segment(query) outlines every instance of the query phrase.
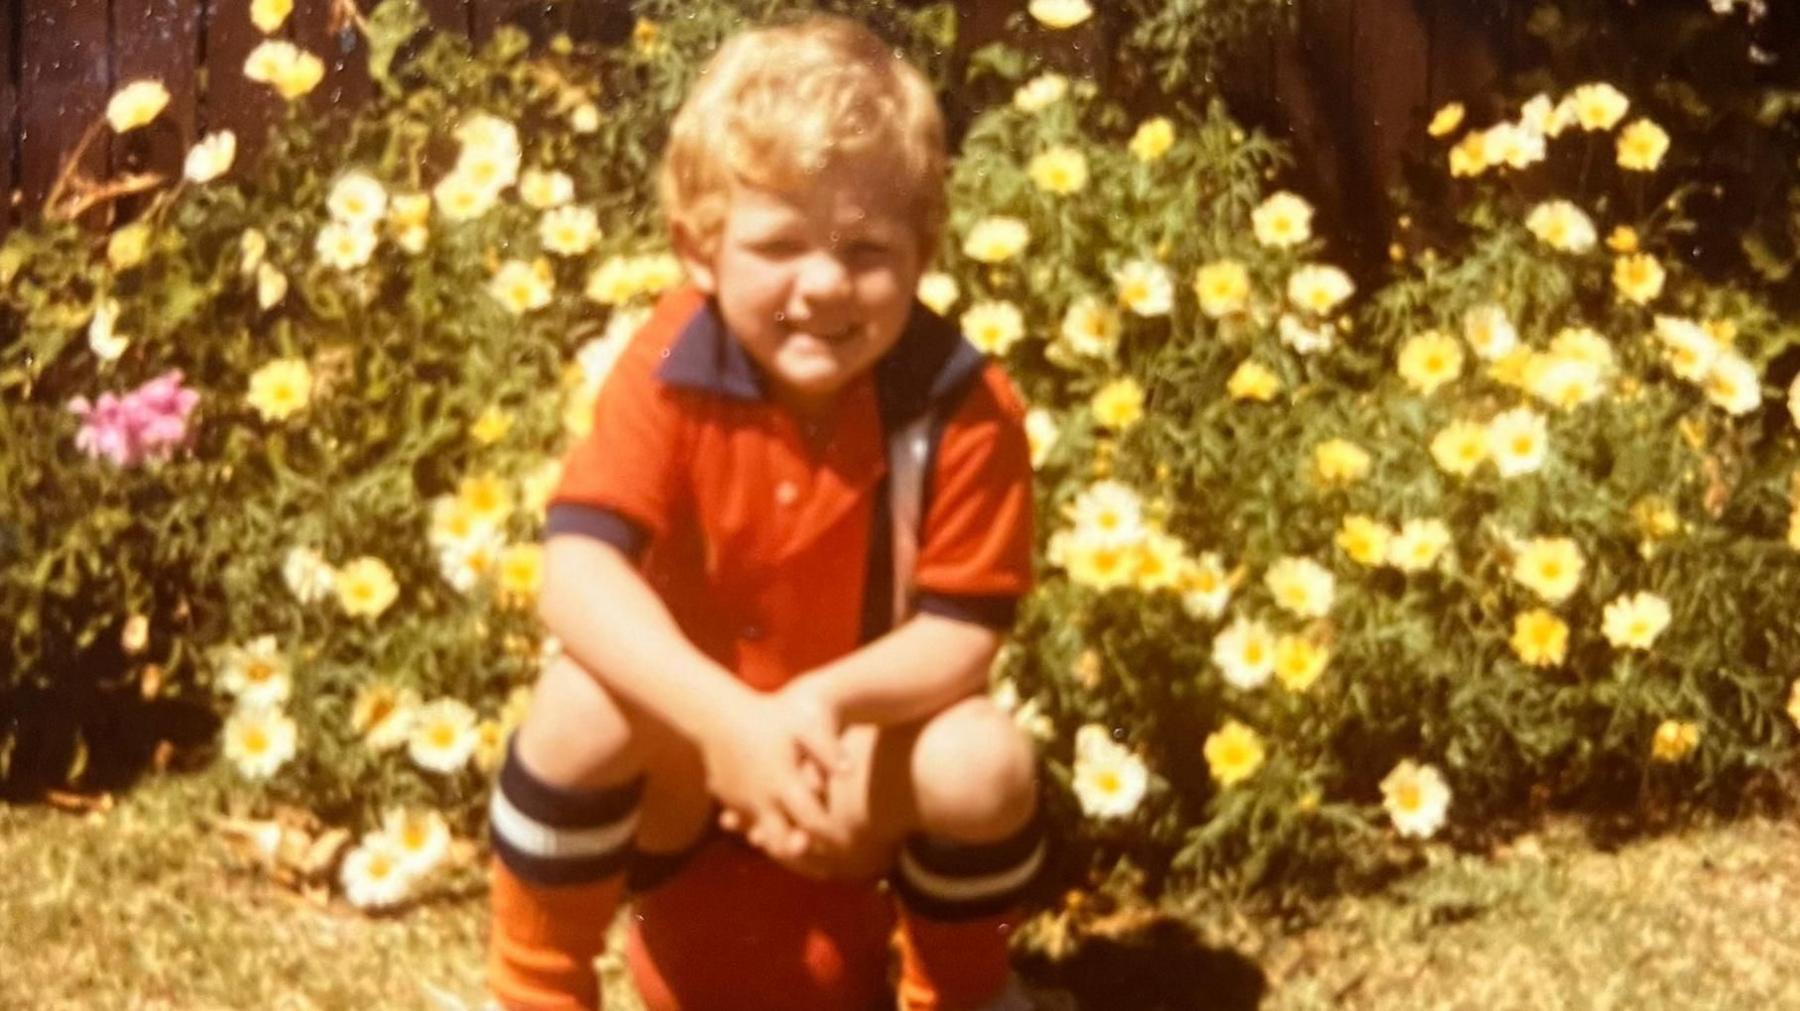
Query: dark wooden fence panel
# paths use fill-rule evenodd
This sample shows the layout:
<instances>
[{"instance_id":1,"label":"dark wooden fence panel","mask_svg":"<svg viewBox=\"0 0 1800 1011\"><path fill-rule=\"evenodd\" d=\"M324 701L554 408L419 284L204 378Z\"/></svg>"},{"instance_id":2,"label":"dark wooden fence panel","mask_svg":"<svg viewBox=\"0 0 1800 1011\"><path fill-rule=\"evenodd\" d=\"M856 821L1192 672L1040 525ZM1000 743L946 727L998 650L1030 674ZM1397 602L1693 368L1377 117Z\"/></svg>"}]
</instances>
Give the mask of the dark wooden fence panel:
<instances>
[{"instance_id":1,"label":"dark wooden fence panel","mask_svg":"<svg viewBox=\"0 0 1800 1011\"><path fill-rule=\"evenodd\" d=\"M1424 118L1442 102L1462 98L1479 113L1523 48L1518 26L1529 0L1301 0L1298 32L1248 44L1234 61L1232 86L1250 117L1294 143L1306 185L1329 215L1369 242L1383 241L1384 194L1399 177L1404 157L1421 144ZM179 172L186 145L206 131L230 128L238 134L241 159L254 158L270 125L284 114L284 102L269 89L243 78L244 59L264 38L248 19L249 0L22 0L0 9L0 53L11 58L10 74L0 74L0 149L0 194L16 194L13 207L0 206L0 229L39 206L68 154L118 85L141 76L158 76L173 94L167 120L119 142L103 134L88 153L82 168L95 175L114 170ZM501 23L519 19L536 30L566 30L580 38L615 37L630 29L630 0L420 0L435 25L486 41ZM354 106L372 93L361 36L333 19L334 0L299 0L281 35L326 61L327 78L308 100L310 110ZM961 0L964 47L1001 37L1006 19L1023 10L1023 0ZM1086 40L1102 64L1110 48Z\"/></svg>"},{"instance_id":2,"label":"dark wooden fence panel","mask_svg":"<svg viewBox=\"0 0 1800 1011\"><path fill-rule=\"evenodd\" d=\"M490 39L497 28L511 19L518 4L513 0L467 0L470 13L470 34L479 43L483 43Z\"/></svg>"},{"instance_id":3,"label":"dark wooden fence panel","mask_svg":"<svg viewBox=\"0 0 1800 1011\"><path fill-rule=\"evenodd\" d=\"M12 16L0 17L0 57L7 59L8 64L4 72L0 72L0 233L9 228L15 214L15 173L18 144L17 140L19 93L16 79L17 65L13 60L15 35L19 27Z\"/></svg>"},{"instance_id":4,"label":"dark wooden fence panel","mask_svg":"<svg viewBox=\"0 0 1800 1011\"><path fill-rule=\"evenodd\" d=\"M20 80L19 181L25 203L34 207L40 205L56 179L63 156L74 150L84 131L102 114L112 86L108 4L85 0L34 0L24 5L19 26ZM79 167L97 178L108 168L108 138L102 134L87 150Z\"/></svg>"},{"instance_id":5,"label":"dark wooden fence panel","mask_svg":"<svg viewBox=\"0 0 1800 1011\"><path fill-rule=\"evenodd\" d=\"M423 0L423 5L435 26L464 33L470 31L469 13L467 0Z\"/></svg>"}]
</instances>

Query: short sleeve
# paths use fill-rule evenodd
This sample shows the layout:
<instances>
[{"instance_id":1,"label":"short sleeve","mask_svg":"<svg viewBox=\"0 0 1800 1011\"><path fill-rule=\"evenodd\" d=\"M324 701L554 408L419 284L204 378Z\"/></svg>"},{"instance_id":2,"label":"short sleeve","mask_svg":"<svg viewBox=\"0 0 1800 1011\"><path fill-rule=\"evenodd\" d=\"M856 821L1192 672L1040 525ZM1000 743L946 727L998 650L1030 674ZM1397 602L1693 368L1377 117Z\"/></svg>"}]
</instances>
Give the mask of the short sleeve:
<instances>
[{"instance_id":1,"label":"short sleeve","mask_svg":"<svg viewBox=\"0 0 1800 1011\"><path fill-rule=\"evenodd\" d=\"M1033 538L1032 469L1021 404L998 366L986 366L944 427L937 450L924 531L915 578L920 610L1002 628L1010 626L1017 602L1030 588Z\"/></svg>"},{"instance_id":2,"label":"short sleeve","mask_svg":"<svg viewBox=\"0 0 1800 1011\"><path fill-rule=\"evenodd\" d=\"M568 532L586 534L606 540L635 557L647 541L668 533L683 484L683 416L678 394L656 376L673 338L702 303L695 293L686 290L665 297L620 355L596 399L592 427L565 455L562 476L550 502L546 535Z\"/></svg>"}]
</instances>

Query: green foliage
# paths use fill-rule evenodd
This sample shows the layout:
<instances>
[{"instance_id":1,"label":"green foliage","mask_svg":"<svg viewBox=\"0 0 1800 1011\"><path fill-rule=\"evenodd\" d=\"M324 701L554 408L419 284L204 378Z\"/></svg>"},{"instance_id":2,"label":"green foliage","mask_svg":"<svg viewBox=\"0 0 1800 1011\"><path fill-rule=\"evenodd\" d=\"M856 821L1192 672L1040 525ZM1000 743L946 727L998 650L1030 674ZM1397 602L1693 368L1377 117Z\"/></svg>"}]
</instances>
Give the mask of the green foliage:
<instances>
[{"instance_id":1,"label":"green foliage","mask_svg":"<svg viewBox=\"0 0 1800 1011\"><path fill-rule=\"evenodd\" d=\"M1128 27L1124 35L1120 64L1126 68L1141 67L1148 70L1157 87L1167 95L1216 95L1220 74L1232 64L1233 48L1257 39L1266 39L1292 26L1295 4L1281 0L1239 0L1225 4L1214 0L1128 0L1119 7Z\"/></svg>"}]
</instances>

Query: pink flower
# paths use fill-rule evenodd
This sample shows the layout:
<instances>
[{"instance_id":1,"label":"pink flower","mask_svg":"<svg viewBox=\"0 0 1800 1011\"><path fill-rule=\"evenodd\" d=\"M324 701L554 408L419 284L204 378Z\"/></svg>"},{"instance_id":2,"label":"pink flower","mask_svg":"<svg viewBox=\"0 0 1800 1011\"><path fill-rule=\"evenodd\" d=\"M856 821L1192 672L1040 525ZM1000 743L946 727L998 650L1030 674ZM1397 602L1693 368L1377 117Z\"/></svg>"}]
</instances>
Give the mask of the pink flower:
<instances>
[{"instance_id":1,"label":"pink flower","mask_svg":"<svg viewBox=\"0 0 1800 1011\"><path fill-rule=\"evenodd\" d=\"M109 392L91 404L86 397L75 397L68 406L83 421L76 437L76 447L91 457L105 457L118 466L129 467L151 458L166 458L174 447L186 442L189 432L188 417L199 401L199 393L181 386L182 374L174 369L150 380L121 398Z\"/></svg>"}]
</instances>

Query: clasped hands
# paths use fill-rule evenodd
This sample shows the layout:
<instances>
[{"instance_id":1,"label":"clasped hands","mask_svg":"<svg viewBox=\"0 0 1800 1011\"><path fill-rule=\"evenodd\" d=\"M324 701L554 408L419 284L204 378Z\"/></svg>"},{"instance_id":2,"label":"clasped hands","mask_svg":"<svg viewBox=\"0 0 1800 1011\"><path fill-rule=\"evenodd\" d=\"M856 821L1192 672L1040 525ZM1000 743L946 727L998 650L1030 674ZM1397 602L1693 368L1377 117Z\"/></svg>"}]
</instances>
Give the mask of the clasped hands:
<instances>
[{"instance_id":1,"label":"clasped hands","mask_svg":"<svg viewBox=\"0 0 1800 1011\"><path fill-rule=\"evenodd\" d=\"M838 704L823 679L803 675L774 693L747 692L702 744L709 790L725 805L720 823L783 865L805 873L818 873L850 845L849 824L830 809L830 780L853 772L851 757L844 746L842 719Z\"/></svg>"}]
</instances>

